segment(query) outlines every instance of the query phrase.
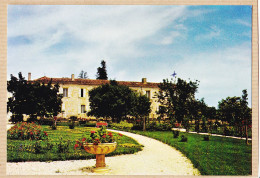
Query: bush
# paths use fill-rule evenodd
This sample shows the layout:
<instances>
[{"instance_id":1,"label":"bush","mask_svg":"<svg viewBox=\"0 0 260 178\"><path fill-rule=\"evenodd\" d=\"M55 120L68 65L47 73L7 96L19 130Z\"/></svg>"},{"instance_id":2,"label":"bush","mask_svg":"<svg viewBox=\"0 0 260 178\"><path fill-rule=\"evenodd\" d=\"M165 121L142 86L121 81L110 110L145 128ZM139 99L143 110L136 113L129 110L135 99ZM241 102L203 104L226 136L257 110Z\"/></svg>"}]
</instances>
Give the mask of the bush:
<instances>
[{"instance_id":1,"label":"bush","mask_svg":"<svg viewBox=\"0 0 260 178\"><path fill-rule=\"evenodd\" d=\"M70 118L70 122L69 127L70 129L74 129L75 127L75 122L77 119L77 117L75 116L71 116Z\"/></svg>"},{"instance_id":2,"label":"bush","mask_svg":"<svg viewBox=\"0 0 260 178\"><path fill-rule=\"evenodd\" d=\"M9 121L13 123L22 122L23 120L23 115L13 114L10 119Z\"/></svg>"},{"instance_id":3,"label":"bush","mask_svg":"<svg viewBox=\"0 0 260 178\"><path fill-rule=\"evenodd\" d=\"M87 127L96 127L96 123L86 122L84 126Z\"/></svg>"},{"instance_id":4,"label":"bush","mask_svg":"<svg viewBox=\"0 0 260 178\"><path fill-rule=\"evenodd\" d=\"M204 141L209 141L210 140L210 136L208 135L204 135L203 137Z\"/></svg>"},{"instance_id":5,"label":"bush","mask_svg":"<svg viewBox=\"0 0 260 178\"><path fill-rule=\"evenodd\" d=\"M58 129L57 128L57 126L53 124L52 126L51 124L51 129L54 130Z\"/></svg>"},{"instance_id":6,"label":"bush","mask_svg":"<svg viewBox=\"0 0 260 178\"><path fill-rule=\"evenodd\" d=\"M133 124L132 130L143 130L143 126L139 124L135 124L134 126Z\"/></svg>"},{"instance_id":7,"label":"bush","mask_svg":"<svg viewBox=\"0 0 260 178\"><path fill-rule=\"evenodd\" d=\"M70 144L71 146L71 141L69 140L63 141L61 136L59 143L55 144L57 145L58 153L64 153L68 151L69 149Z\"/></svg>"},{"instance_id":8,"label":"bush","mask_svg":"<svg viewBox=\"0 0 260 178\"><path fill-rule=\"evenodd\" d=\"M46 139L48 135L47 132L43 131L42 127L41 126L34 123L18 122L20 123L18 123L12 127L7 131L7 138L12 139L30 140L28 139L36 140L41 140Z\"/></svg>"},{"instance_id":9,"label":"bush","mask_svg":"<svg viewBox=\"0 0 260 178\"><path fill-rule=\"evenodd\" d=\"M146 130L153 131L167 131L171 130L172 126L171 124L166 122L162 123L159 123L153 122L149 124L147 124Z\"/></svg>"},{"instance_id":10,"label":"bush","mask_svg":"<svg viewBox=\"0 0 260 178\"><path fill-rule=\"evenodd\" d=\"M54 124L54 119L50 117L48 118L41 118L39 121L40 124L43 125L49 125L50 126Z\"/></svg>"},{"instance_id":11,"label":"bush","mask_svg":"<svg viewBox=\"0 0 260 178\"><path fill-rule=\"evenodd\" d=\"M188 140L188 139L185 135L181 135L181 140L179 141L183 142L187 142Z\"/></svg>"},{"instance_id":12,"label":"bush","mask_svg":"<svg viewBox=\"0 0 260 178\"><path fill-rule=\"evenodd\" d=\"M226 126L225 128L224 126L224 131L223 132L225 133L222 133L226 136L230 136L234 135L234 130L233 132L232 127L228 126Z\"/></svg>"},{"instance_id":13,"label":"bush","mask_svg":"<svg viewBox=\"0 0 260 178\"><path fill-rule=\"evenodd\" d=\"M120 123L112 123L111 126L113 128L123 130L131 130L133 126L133 124L131 123L129 123L125 121L121 121Z\"/></svg>"},{"instance_id":14,"label":"bush","mask_svg":"<svg viewBox=\"0 0 260 178\"><path fill-rule=\"evenodd\" d=\"M178 138L179 134L179 131L177 130L173 130L173 138Z\"/></svg>"}]
</instances>

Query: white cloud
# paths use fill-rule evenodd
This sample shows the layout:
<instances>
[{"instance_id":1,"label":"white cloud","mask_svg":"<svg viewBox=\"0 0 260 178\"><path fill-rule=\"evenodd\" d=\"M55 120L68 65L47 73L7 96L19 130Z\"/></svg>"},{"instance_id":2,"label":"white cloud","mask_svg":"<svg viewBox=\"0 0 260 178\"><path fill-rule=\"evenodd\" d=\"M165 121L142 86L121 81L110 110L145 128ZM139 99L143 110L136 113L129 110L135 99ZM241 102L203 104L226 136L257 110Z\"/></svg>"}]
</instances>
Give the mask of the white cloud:
<instances>
[{"instance_id":1,"label":"white cloud","mask_svg":"<svg viewBox=\"0 0 260 178\"><path fill-rule=\"evenodd\" d=\"M208 31L208 33L206 33L200 34L195 37L196 40L205 40L203 41L207 40L211 40L220 36L221 36L221 31L218 27L214 26L211 26Z\"/></svg>"},{"instance_id":2,"label":"white cloud","mask_svg":"<svg viewBox=\"0 0 260 178\"><path fill-rule=\"evenodd\" d=\"M246 26L246 27L250 27L251 29L252 25L251 22L246 21L241 19L238 19L234 21L234 23Z\"/></svg>"},{"instance_id":3,"label":"white cloud","mask_svg":"<svg viewBox=\"0 0 260 178\"><path fill-rule=\"evenodd\" d=\"M108 58L108 62L115 62L126 57L141 57L144 53L138 48L138 44L146 40L148 41L152 38L161 30L167 27L176 20L184 15L186 7L182 6L173 6L169 8L149 6L112 6L114 7L104 6L78 6L74 7L70 6L39 6L31 8L31 16L21 16L8 22L8 38L14 38L20 36L24 36L30 38L31 44L16 46L8 46L8 57L9 63L16 62L18 58L21 64L29 64L22 68L28 71L32 70L34 63L45 63L45 65L51 72L52 65L62 75L73 72L73 66L70 71L62 72L60 71L67 69L68 61L73 60L75 64L80 65L74 68L84 67L92 69L98 67L101 58ZM81 46L72 46L64 51L56 52L51 52L57 44L62 43L67 36L70 36L72 41L76 43L81 43ZM172 41L174 36L178 35L178 32L170 34L168 41ZM88 74L93 78L96 76Z\"/></svg>"},{"instance_id":4,"label":"white cloud","mask_svg":"<svg viewBox=\"0 0 260 178\"><path fill-rule=\"evenodd\" d=\"M239 45L225 49L219 50L212 52L204 52L199 54L193 55L185 55L184 60L176 65L176 71L179 77L194 80L198 79L200 82L198 97L199 98L205 97L206 104L217 106L217 102L229 96L242 96L242 89L247 89L249 93L251 93L251 45L247 43ZM251 101L250 94L249 98L250 103Z\"/></svg>"}]
</instances>

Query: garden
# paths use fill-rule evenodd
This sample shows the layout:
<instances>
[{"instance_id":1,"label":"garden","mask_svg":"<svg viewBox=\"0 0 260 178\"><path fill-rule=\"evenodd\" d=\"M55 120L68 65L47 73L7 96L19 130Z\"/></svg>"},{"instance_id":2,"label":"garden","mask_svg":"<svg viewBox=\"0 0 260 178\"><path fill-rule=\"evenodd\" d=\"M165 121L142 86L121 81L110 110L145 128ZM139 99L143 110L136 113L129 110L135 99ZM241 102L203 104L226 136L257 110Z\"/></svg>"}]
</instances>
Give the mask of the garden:
<instances>
[{"instance_id":1,"label":"garden","mask_svg":"<svg viewBox=\"0 0 260 178\"><path fill-rule=\"evenodd\" d=\"M79 141L82 141L82 139L90 137L91 131L96 131L100 129L96 128L93 128L77 126L76 125L74 129L70 129L69 126L58 126L54 131L51 126L43 125L41 126L37 124L24 122L22 123L18 123L10 129L8 131L7 138L7 161L10 162L33 161L48 161L67 160L90 159L95 158L95 155L87 153L86 151L81 149L77 149L77 145ZM142 145L139 144L134 140L124 135L120 136L116 133L112 133L114 137L118 137L117 142L117 149L113 152L107 155L108 156L118 155L125 154L131 154L142 150Z\"/></svg>"}]
</instances>

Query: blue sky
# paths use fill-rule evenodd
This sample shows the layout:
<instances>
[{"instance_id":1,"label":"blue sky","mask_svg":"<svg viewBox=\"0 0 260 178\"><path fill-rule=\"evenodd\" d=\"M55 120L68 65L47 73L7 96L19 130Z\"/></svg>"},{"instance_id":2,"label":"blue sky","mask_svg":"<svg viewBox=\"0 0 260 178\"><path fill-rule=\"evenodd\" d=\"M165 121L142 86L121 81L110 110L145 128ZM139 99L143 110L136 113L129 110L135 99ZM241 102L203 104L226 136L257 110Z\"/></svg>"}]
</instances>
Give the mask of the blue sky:
<instances>
[{"instance_id":1,"label":"blue sky","mask_svg":"<svg viewBox=\"0 0 260 178\"><path fill-rule=\"evenodd\" d=\"M217 106L219 101L229 96L242 96L242 89L247 89L249 94L249 100L251 104L251 6L143 6L105 5L101 6L93 5L80 6L8 5L8 80L11 74L17 75L20 70L27 79L28 72L32 72L32 80L43 76L54 77L69 77L74 73L77 77L81 70L87 71L89 78L94 79L99 66L102 59L106 61L109 79L115 79L121 81L141 81L145 76L148 82L161 82L166 78L171 78L171 74L175 71L180 78L200 81L199 89L196 98L205 98L205 102L210 106Z\"/></svg>"}]
</instances>

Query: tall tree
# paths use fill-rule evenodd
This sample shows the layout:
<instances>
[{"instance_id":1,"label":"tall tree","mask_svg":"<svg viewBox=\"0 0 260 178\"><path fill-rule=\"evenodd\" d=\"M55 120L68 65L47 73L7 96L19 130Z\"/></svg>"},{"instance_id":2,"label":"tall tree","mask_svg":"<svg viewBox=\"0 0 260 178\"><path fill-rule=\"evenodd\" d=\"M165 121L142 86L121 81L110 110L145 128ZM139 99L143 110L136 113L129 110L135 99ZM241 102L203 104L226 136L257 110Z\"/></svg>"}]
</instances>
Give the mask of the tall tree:
<instances>
[{"instance_id":1,"label":"tall tree","mask_svg":"<svg viewBox=\"0 0 260 178\"><path fill-rule=\"evenodd\" d=\"M62 95L58 94L59 88L59 84L52 85L51 81L47 84L35 82L36 83L26 81L20 71L19 75L19 79L11 75L11 80L7 82L7 89L12 95L12 97L8 98L7 107L8 111L12 112L13 117L19 117L22 122L22 114L30 115L31 118L36 118L37 115L42 117L47 116L53 116L58 114L61 110L62 99Z\"/></svg>"},{"instance_id":2,"label":"tall tree","mask_svg":"<svg viewBox=\"0 0 260 178\"><path fill-rule=\"evenodd\" d=\"M241 104L241 110L242 118L243 122L242 122L245 127L246 143L247 145L248 143L248 127L250 127L252 121L251 110L248 106L248 101L247 103L248 97L247 99L248 93L247 95L247 91L246 89L242 91L243 95L242 93Z\"/></svg>"},{"instance_id":3,"label":"tall tree","mask_svg":"<svg viewBox=\"0 0 260 178\"><path fill-rule=\"evenodd\" d=\"M98 77L95 79L100 79L107 80L108 79L107 74L106 67L106 63L103 59L101 62L101 67L98 67L97 69L97 73L96 77Z\"/></svg>"},{"instance_id":4,"label":"tall tree","mask_svg":"<svg viewBox=\"0 0 260 178\"><path fill-rule=\"evenodd\" d=\"M174 122L176 121L179 122L184 122L188 123L188 120L187 120L189 112L189 103L193 101L195 98L195 94L197 90L198 86L198 82L197 80L194 82L190 81L188 82L179 78L178 77L177 82L169 81L168 79L164 79L162 83L159 86L160 91L157 94L158 101L160 102L161 106L165 106L159 108L164 108L164 112L165 112L168 118ZM183 119L186 118L186 120Z\"/></svg>"},{"instance_id":5,"label":"tall tree","mask_svg":"<svg viewBox=\"0 0 260 178\"><path fill-rule=\"evenodd\" d=\"M82 70L81 71L78 77L78 78L83 79L87 79L88 78L87 74L88 73Z\"/></svg>"},{"instance_id":6,"label":"tall tree","mask_svg":"<svg viewBox=\"0 0 260 178\"><path fill-rule=\"evenodd\" d=\"M251 124L252 117L251 116L251 108L248 107L247 97L248 95L246 90L241 91L243 92L242 97L235 97L237 96L232 97L228 97L225 99L223 99L219 102L218 107L218 114L220 119L227 122L236 129L236 132L240 133L241 137L244 133L247 138L248 133L247 130L249 129L248 128ZM245 127L245 133L243 131L243 127ZM248 143L248 141L246 138L246 142Z\"/></svg>"},{"instance_id":7,"label":"tall tree","mask_svg":"<svg viewBox=\"0 0 260 178\"><path fill-rule=\"evenodd\" d=\"M147 99L142 96L138 97L136 93L128 87L123 85L119 85L116 81L110 81L109 84L102 85L89 91L89 95L90 107L91 111L87 113L92 116L101 117L111 117L113 122L120 122L124 117L129 116L136 116L136 114L142 116L146 116L150 112L149 108L151 103L148 101L147 103L148 97ZM136 106L142 106L139 108Z\"/></svg>"},{"instance_id":8,"label":"tall tree","mask_svg":"<svg viewBox=\"0 0 260 178\"><path fill-rule=\"evenodd\" d=\"M143 131L147 130L146 129L146 118L149 117L149 113L151 112L151 104L150 100L146 95L136 94L135 99L134 106L132 114L134 116L137 118L143 118Z\"/></svg>"}]
</instances>

